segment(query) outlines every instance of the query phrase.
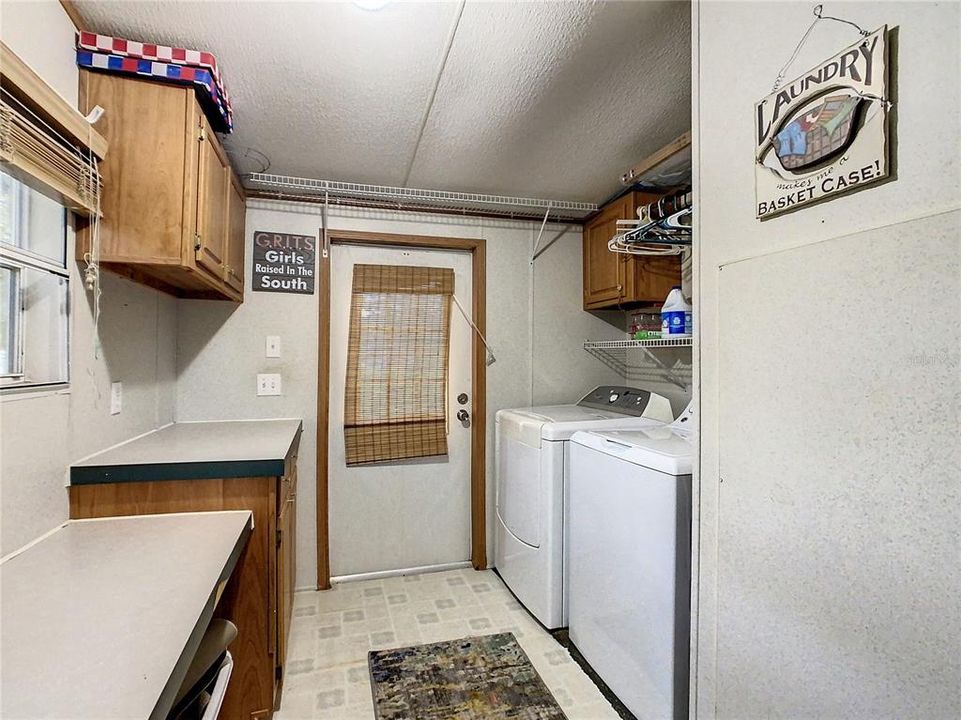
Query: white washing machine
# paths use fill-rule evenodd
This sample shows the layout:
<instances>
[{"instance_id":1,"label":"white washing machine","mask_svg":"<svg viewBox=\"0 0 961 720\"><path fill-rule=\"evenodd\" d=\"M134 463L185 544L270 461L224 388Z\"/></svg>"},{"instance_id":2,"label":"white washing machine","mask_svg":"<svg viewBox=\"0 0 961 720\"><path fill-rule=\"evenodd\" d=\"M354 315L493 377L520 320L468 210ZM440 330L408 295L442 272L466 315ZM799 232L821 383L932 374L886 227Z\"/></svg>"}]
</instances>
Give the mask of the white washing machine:
<instances>
[{"instance_id":1,"label":"white washing machine","mask_svg":"<svg viewBox=\"0 0 961 720\"><path fill-rule=\"evenodd\" d=\"M637 719L687 720L689 691L691 480L695 438L693 412L690 407L671 425L615 432L578 432L572 438L569 518L570 568L570 640L594 670Z\"/></svg>"},{"instance_id":2,"label":"white washing machine","mask_svg":"<svg viewBox=\"0 0 961 720\"><path fill-rule=\"evenodd\" d=\"M662 396L635 388L602 386L593 390L576 404L501 410L496 413L495 448L497 468L495 565L502 578L522 603L545 627L552 629L567 626L565 523L566 487L569 463L569 440L576 431L587 429L609 429L661 425L674 420L670 402Z\"/></svg>"}]
</instances>

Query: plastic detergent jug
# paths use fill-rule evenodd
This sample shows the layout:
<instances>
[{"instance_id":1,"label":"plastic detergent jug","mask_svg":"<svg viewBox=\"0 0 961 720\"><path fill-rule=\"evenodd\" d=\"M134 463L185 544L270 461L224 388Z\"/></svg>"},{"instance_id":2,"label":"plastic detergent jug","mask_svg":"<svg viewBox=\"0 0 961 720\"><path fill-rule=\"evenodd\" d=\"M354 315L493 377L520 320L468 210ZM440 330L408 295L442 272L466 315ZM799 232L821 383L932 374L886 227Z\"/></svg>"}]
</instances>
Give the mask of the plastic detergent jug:
<instances>
[{"instance_id":1,"label":"plastic detergent jug","mask_svg":"<svg viewBox=\"0 0 961 720\"><path fill-rule=\"evenodd\" d=\"M692 332L692 306L684 298L680 286L674 286L667 297L661 311L662 331L662 337L666 338L670 336L689 336Z\"/></svg>"}]
</instances>

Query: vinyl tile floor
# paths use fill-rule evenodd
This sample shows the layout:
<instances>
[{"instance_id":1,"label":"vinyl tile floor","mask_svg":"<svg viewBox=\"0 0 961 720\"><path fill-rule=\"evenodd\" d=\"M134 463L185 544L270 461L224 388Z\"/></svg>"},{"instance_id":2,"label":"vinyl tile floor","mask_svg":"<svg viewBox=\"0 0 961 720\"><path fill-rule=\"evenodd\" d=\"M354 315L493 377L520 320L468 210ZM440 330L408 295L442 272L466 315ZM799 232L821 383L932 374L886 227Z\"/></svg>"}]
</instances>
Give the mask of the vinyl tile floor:
<instances>
[{"instance_id":1,"label":"vinyl tile floor","mask_svg":"<svg viewBox=\"0 0 961 720\"><path fill-rule=\"evenodd\" d=\"M414 645L503 632L513 633L569 720L617 720L617 714L565 648L558 644L521 606L494 572L467 569L340 584L328 591L298 592L295 597L288 653L288 670L280 709L275 720L373 720L374 713L367 661L367 651Z\"/></svg>"}]
</instances>

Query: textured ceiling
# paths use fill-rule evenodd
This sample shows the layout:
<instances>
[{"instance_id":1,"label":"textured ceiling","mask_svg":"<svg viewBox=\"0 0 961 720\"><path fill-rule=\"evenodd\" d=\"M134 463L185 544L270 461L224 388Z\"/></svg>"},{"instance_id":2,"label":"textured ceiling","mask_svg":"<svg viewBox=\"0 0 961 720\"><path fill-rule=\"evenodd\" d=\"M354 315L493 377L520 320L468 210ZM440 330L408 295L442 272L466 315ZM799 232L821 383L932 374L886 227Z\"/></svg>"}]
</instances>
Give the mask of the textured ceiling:
<instances>
[{"instance_id":1,"label":"textured ceiling","mask_svg":"<svg viewBox=\"0 0 961 720\"><path fill-rule=\"evenodd\" d=\"M75 3L90 30L134 39L211 50L223 68L235 112L235 129L227 144L240 171L259 170L258 162L241 157L248 146L269 156L271 173L358 182L599 202L619 188L619 176L631 165L690 128L690 8L687 2L466 3L419 143L420 130L458 11L458 3L391 3L373 12L348 3L92 1Z\"/></svg>"}]
</instances>

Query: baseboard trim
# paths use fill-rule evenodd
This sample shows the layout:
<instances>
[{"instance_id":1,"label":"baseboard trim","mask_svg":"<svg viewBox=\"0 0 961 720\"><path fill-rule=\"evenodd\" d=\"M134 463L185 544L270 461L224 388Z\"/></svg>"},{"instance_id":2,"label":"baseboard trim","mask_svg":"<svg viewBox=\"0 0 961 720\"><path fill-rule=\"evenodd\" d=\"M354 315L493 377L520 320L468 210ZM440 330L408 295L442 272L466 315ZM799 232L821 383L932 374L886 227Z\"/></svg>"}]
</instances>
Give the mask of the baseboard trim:
<instances>
[{"instance_id":1,"label":"baseboard trim","mask_svg":"<svg viewBox=\"0 0 961 720\"><path fill-rule=\"evenodd\" d=\"M469 561L458 562L435 565L410 567L401 569L333 576L329 579L332 585L352 582L381 579L400 576L440 572L457 569L471 568L473 564Z\"/></svg>"}]
</instances>

